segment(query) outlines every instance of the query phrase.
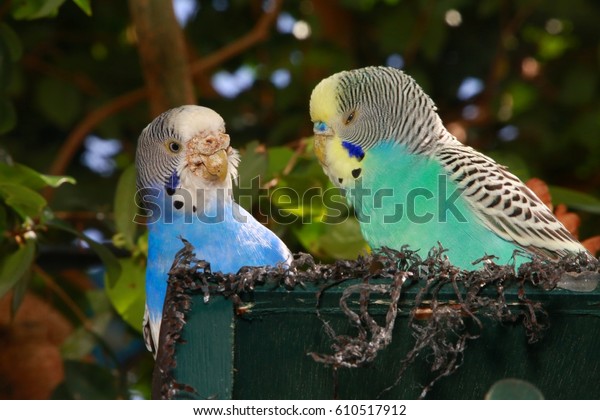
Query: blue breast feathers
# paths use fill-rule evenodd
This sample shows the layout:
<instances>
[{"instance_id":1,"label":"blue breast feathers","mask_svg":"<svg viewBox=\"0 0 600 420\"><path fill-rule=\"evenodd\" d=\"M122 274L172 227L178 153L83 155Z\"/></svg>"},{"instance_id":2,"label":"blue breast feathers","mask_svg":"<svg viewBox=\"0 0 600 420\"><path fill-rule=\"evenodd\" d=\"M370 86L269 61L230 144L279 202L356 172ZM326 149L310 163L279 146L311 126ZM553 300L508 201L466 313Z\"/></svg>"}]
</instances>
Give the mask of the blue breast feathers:
<instances>
[{"instance_id":1,"label":"blue breast feathers","mask_svg":"<svg viewBox=\"0 0 600 420\"><path fill-rule=\"evenodd\" d=\"M276 235L257 221L247 211L230 199L212 209L206 208L204 217L200 217L196 214L187 214L183 211L174 211L172 220L166 221L162 218L149 226L149 239L148 264L146 280L147 303L152 321L160 319L167 286L168 273L173 262L175 254L184 246L180 238L184 238L192 244L197 258L208 261L212 271L220 271L226 273L236 273L242 266L260 266L269 265L274 266L280 263L290 263L292 254Z\"/></svg>"}]
</instances>

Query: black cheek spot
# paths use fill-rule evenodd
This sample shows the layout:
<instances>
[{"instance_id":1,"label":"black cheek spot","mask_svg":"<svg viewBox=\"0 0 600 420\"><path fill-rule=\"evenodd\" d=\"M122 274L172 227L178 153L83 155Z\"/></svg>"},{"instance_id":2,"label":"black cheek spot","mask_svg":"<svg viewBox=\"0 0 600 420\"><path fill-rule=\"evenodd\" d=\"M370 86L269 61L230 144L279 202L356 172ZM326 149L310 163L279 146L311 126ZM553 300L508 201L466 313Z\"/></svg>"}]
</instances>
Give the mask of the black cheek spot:
<instances>
[{"instance_id":1,"label":"black cheek spot","mask_svg":"<svg viewBox=\"0 0 600 420\"><path fill-rule=\"evenodd\" d=\"M361 173L362 169L361 168L357 168L351 171L352 175L355 179L359 177Z\"/></svg>"},{"instance_id":2,"label":"black cheek spot","mask_svg":"<svg viewBox=\"0 0 600 420\"><path fill-rule=\"evenodd\" d=\"M343 178L338 178L338 181L341 185L343 182Z\"/></svg>"},{"instance_id":3,"label":"black cheek spot","mask_svg":"<svg viewBox=\"0 0 600 420\"><path fill-rule=\"evenodd\" d=\"M170 196L171 196L175 193L175 189L170 187L167 187L166 189L166 193Z\"/></svg>"},{"instance_id":4,"label":"black cheek spot","mask_svg":"<svg viewBox=\"0 0 600 420\"><path fill-rule=\"evenodd\" d=\"M194 205L192 209L194 213L197 211L197 207Z\"/></svg>"},{"instance_id":5,"label":"black cheek spot","mask_svg":"<svg viewBox=\"0 0 600 420\"><path fill-rule=\"evenodd\" d=\"M173 202L173 205L177 210L181 210L179 209L183 208L184 203L181 201L178 200Z\"/></svg>"}]
</instances>

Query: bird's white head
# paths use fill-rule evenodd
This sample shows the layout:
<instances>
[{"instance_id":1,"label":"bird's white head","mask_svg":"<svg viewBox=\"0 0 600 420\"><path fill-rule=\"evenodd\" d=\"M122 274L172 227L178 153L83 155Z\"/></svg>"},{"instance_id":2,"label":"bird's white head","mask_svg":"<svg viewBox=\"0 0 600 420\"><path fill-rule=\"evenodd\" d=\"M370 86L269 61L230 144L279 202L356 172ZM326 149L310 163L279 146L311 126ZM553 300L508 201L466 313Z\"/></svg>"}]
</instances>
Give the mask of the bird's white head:
<instances>
[{"instance_id":1,"label":"bird's white head","mask_svg":"<svg viewBox=\"0 0 600 420\"><path fill-rule=\"evenodd\" d=\"M187 190L194 197L192 205L196 205L197 191L210 192L224 189L226 196L230 195L233 181L237 178L237 168L239 161L239 153L231 147L229 135L225 131L225 123L221 116L211 109L202 106L186 105L166 111L151 122L142 132L139 138L136 155L137 179L139 189L147 188L162 189L169 195L173 195L176 191Z\"/></svg>"}]
</instances>

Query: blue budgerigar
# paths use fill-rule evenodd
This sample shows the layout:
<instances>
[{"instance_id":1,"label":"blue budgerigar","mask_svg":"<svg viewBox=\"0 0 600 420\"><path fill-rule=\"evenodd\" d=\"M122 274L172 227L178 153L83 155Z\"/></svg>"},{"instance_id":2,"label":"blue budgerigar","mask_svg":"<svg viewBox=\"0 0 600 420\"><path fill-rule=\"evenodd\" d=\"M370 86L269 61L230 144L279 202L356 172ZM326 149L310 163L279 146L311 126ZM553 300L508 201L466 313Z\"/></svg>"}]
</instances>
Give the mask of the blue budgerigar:
<instances>
[{"instance_id":1,"label":"blue budgerigar","mask_svg":"<svg viewBox=\"0 0 600 420\"><path fill-rule=\"evenodd\" d=\"M208 261L213 271L235 273L243 266L257 266L286 264L291 261L290 251L276 235L257 221L232 199L232 182L237 178L238 152L230 146L230 140L225 131L225 124L220 115L206 107L188 105L169 110L159 116L143 130L139 138L136 156L137 180L141 204L148 212L149 243L146 276L146 310L144 322L144 335L147 348L156 355L164 301L166 293L168 274L176 253L184 246L180 238L184 238L194 246L196 257Z\"/></svg>"},{"instance_id":2,"label":"blue budgerigar","mask_svg":"<svg viewBox=\"0 0 600 420\"><path fill-rule=\"evenodd\" d=\"M363 235L372 248L388 247L398 249L407 244L424 255L439 242L449 250L447 254L452 264L465 269L474 269L473 263L485 254L497 257L497 263L508 264L516 249L552 259L571 253L586 253L589 258L593 258L554 216L530 189L504 167L488 157L461 143L444 127L433 102L410 76L397 69L385 67L369 67L335 74L323 80L314 88L310 103L310 112L314 127L316 156L333 183L344 190L357 215ZM517 264L524 262L527 257L517 257Z\"/></svg>"}]
</instances>

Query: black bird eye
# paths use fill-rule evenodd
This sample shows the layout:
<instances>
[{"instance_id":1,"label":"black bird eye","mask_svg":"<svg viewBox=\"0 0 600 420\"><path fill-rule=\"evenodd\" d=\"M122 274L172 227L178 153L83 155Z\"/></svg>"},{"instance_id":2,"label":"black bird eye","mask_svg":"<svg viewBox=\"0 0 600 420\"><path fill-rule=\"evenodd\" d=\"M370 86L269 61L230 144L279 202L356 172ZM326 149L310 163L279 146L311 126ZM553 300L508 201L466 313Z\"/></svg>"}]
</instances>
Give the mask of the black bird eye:
<instances>
[{"instance_id":1,"label":"black bird eye","mask_svg":"<svg viewBox=\"0 0 600 420\"><path fill-rule=\"evenodd\" d=\"M352 122L355 116L355 111L352 111L348 116L345 123L346 125Z\"/></svg>"},{"instance_id":2,"label":"black bird eye","mask_svg":"<svg viewBox=\"0 0 600 420\"><path fill-rule=\"evenodd\" d=\"M170 141L168 144L168 146L169 150L173 153L178 153L181 149L181 144L175 141Z\"/></svg>"}]
</instances>

